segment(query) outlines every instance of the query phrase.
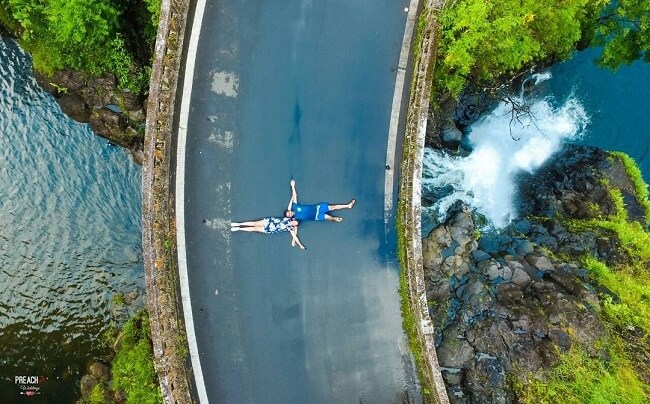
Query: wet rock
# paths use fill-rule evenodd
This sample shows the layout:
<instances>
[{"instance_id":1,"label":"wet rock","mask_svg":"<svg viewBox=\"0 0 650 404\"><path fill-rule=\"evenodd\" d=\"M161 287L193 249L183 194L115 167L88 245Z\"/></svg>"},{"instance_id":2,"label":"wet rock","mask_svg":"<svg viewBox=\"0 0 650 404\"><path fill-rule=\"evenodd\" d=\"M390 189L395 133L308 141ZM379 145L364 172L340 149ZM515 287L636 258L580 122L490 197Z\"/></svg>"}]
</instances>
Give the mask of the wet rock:
<instances>
[{"instance_id":1,"label":"wet rock","mask_svg":"<svg viewBox=\"0 0 650 404\"><path fill-rule=\"evenodd\" d=\"M477 263L483 260L488 260L492 257L489 254L481 250L475 250L474 252L473 250L471 255L475 263Z\"/></svg>"},{"instance_id":2,"label":"wet rock","mask_svg":"<svg viewBox=\"0 0 650 404\"><path fill-rule=\"evenodd\" d=\"M92 77L70 70L61 70L56 72L50 77L35 72L35 76L40 86L57 100L63 112L78 122L91 124L92 130L98 135L106 138L113 143L129 149L134 161L141 164L143 160L142 146L144 139L144 127L146 110L141 96L117 88L115 75L105 74L99 77ZM113 112L108 108L112 105L116 105L120 108Z\"/></svg>"},{"instance_id":3,"label":"wet rock","mask_svg":"<svg viewBox=\"0 0 650 404\"><path fill-rule=\"evenodd\" d=\"M437 348L439 362L441 366L449 368L463 368L468 366L473 360L475 353L470 344L463 338L456 337L455 339L451 338L445 339L441 345Z\"/></svg>"},{"instance_id":4,"label":"wet rock","mask_svg":"<svg viewBox=\"0 0 650 404\"><path fill-rule=\"evenodd\" d=\"M463 139L463 132L457 128L454 122L450 119L447 119L443 125L442 132L442 141L446 147L458 147Z\"/></svg>"},{"instance_id":5,"label":"wet rock","mask_svg":"<svg viewBox=\"0 0 650 404\"><path fill-rule=\"evenodd\" d=\"M106 364L96 361L91 364L89 368L89 372L91 376L98 380L103 380L107 383L110 379L110 372L109 368Z\"/></svg>"},{"instance_id":6,"label":"wet rock","mask_svg":"<svg viewBox=\"0 0 650 404\"><path fill-rule=\"evenodd\" d=\"M85 374L87 375L83 375L80 381L80 387L81 395L83 399L88 399L92 390L99 382L97 379L90 375Z\"/></svg>"},{"instance_id":7,"label":"wet rock","mask_svg":"<svg viewBox=\"0 0 650 404\"><path fill-rule=\"evenodd\" d=\"M528 254L525 258L528 263L537 269L541 271L547 272L551 272L555 270L555 268L549 259L545 256L538 254Z\"/></svg>"},{"instance_id":8,"label":"wet rock","mask_svg":"<svg viewBox=\"0 0 650 404\"><path fill-rule=\"evenodd\" d=\"M122 139L122 132L126 130L126 122L121 114L114 112L107 108L103 108L93 111L90 117L90 123L91 127L96 133L101 134L109 139Z\"/></svg>"},{"instance_id":9,"label":"wet rock","mask_svg":"<svg viewBox=\"0 0 650 404\"><path fill-rule=\"evenodd\" d=\"M73 93L71 94L63 94L57 101L62 111L71 118L78 122L83 123L88 123L90 116L90 111L87 106L83 100L79 95Z\"/></svg>"}]
</instances>

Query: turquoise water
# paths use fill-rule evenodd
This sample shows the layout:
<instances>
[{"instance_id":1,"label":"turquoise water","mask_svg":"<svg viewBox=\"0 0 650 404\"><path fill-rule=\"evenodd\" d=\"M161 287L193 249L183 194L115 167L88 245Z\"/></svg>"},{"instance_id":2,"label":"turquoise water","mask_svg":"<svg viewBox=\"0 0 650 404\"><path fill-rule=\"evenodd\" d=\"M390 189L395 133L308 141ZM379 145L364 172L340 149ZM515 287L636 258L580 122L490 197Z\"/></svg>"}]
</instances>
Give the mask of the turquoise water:
<instances>
[{"instance_id":1,"label":"turquoise water","mask_svg":"<svg viewBox=\"0 0 650 404\"><path fill-rule=\"evenodd\" d=\"M597 48L576 53L571 60L553 67L550 71L553 77L545 83L547 91L559 100L566 99L571 93L580 101L587 112L590 121L582 138L575 143L599 147L611 151L623 151L635 159L639 165L646 181L650 180L650 63L636 62L630 65L623 66L616 72L596 67L593 62L600 52Z\"/></svg>"},{"instance_id":2,"label":"turquoise water","mask_svg":"<svg viewBox=\"0 0 650 404\"><path fill-rule=\"evenodd\" d=\"M0 285L0 403L24 402L39 403L71 403L78 398L80 378L89 359L107 357L111 348L102 342L101 336L112 322L121 322L128 314L127 310L114 304L112 299L115 294L135 292L142 295L144 282L141 248L140 190L141 170L123 150L94 135L87 125L77 124L63 115L55 101L40 89L31 75L30 60L13 42L0 38ZM38 386L40 394L27 399L15 382L15 376L46 376ZM136 299L142 307L142 297Z\"/></svg>"},{"instance_id":3,"label":"turquoise water","mask_svg":"<svg viewBox=\"0 0 650 404\"><path fill-rule=\"evenodd\" d=\"M646 105L650 99L650 65L640 62L622 67L616 72L599 68L592 62L598 55L598 48L575 53L573 59L536 73L526 80L535 84L531 92L511 95L515 99L529 106L531 113L512 120L512 105L503 103L485 114L467 129L467 142L473 150L467 157L454 156L438 150L425 149L423 176L423 192L434 204L423 209L423 234L427 234L429 230L445 217L447 209L460 199L486 217L491 224L500 229L518 215L516 196L516 176L523 171L533 173L566 144L573 143L595 146L607 150L625 152L636 160L646 180L650 179L650 108Z\"/></svg>"}]
</instances>

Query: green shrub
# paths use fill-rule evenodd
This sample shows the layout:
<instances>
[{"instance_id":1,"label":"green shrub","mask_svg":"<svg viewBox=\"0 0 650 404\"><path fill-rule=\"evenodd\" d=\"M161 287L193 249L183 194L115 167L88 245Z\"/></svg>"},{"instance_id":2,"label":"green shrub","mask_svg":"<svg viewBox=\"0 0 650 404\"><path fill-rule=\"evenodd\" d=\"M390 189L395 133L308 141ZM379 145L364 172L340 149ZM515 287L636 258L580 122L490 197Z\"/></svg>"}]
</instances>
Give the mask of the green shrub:
<instances>
[{"instance_id":1,"label":"green shrub","mask_svg":"<svg viewBox=\"0 0 650 404\"><path fill-rule=\"evenodd\" d=\"M604 313L608 321L622 329L633 327L643 330L646 335L650 335L650 274L645 270L627 266L619 268L615 271L611 270L608 266L592 257L588 257L583 262L594 279L617 295L619 300L615 302L610 296L604 296L602 300Z\"/></svg>"},{"instance_id":2,"label":"green shrub","mask_svg":"<svg viewBox=\"0 0 650 404\"><path fill-rule=\"evenodd\" d=\"M160 0L147 0L146 7L137 8L136 1L100 0L0 0L0 21L14 24L8 26L19 37L21 45L32 54L35 69L46 74L50 74L57 70L69 68L95 77L108 72L115 74L121 87L127 88L136 93L142 93L148 87L149 71L146 67L150 61L140 60L141 48L137 43L144 41L152 48L159 14ZM130 20L138 20L145 19L144 26L140 27ZM139 15L143 13L147 16L129 14L134 8ZM127 46L126 34L131 46ZM145 32L133 33L139 29Z\"/></svg>"},{"instance_id":3,"label":"green shrub","mask_svg":"<svg viewBox=\"0 0 650 404\"><path fill-rule=\"evenodd\" d=\"M89 397L89 404L106 404L108 400L107 399L107 388L103 382L100 382L92 388L91 393Z\"/></svg>"},{"instance_id":4,"label":"green shrub","mask_svg":"<svg viewBox=\"0 0 650 404\"><path fill-rule=\"evenodd\" d=\"M123 329L120 349L112 363L112 376L115 390L122 389L126 392L128 403L149 404L162 403L162 397L156 373L154 368L151 342L149 321L147 315L141 315L133 318L126 323Z\"/></svg>"},{"instance_id":5,"label":"green shrub","mask_svg":"<svg viewBox=\"0 0 650 404\"><path fill-rule=\"evenodd\" d=\"M535 61L566 58L571 54L577 41L581 40L583 29L582 21L593 17L598 0L579 0L560 2L553 0L459 0L443 10L441 18L442 30L439 62L436 76L439 84L457 96L468 81L481 83L495 79L505 74L514 72Z\"/></svg>"}]
</instances>

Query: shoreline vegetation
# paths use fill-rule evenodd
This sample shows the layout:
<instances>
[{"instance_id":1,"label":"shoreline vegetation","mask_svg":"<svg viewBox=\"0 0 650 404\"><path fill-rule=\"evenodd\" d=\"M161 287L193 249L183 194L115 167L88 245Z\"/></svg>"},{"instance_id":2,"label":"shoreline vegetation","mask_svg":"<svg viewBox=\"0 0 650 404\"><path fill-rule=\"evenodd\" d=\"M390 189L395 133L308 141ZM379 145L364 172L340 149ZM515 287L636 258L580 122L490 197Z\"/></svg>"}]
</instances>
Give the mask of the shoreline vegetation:
<instances>
[{"instance_id":1,"label":"shoreline vegetation","mask_svg":"<svg viewBox=\"0 0 650 404\"><path fill-rule=\"evenodd\" d=\"M64 113L79 123L89 123L95 133L130 151L135 162L141 164L143 159L144 127L153 55L162 0L0 0L0 32L7 33L13 38L31 55L34 75L42 88L56 99Z\"/></svg>"},{"instance_id":2,"label":"shoreline vegetation","mask_svg":"<svg viewBox=\"0 0 650 404\"><path fill-rule=\"evenodd\" d=\"M0 0L0 24L17 39L22 48L32 55L34 70L50 78L54 78L54 73L63 70L70 70L95 78L108 73L116 75L118 88L122 90L127 89L136 95L144 95L148 92L150 71L160 9L160 0L47 0L43 1L27 0Z\"/></svg>"}]
</instances>

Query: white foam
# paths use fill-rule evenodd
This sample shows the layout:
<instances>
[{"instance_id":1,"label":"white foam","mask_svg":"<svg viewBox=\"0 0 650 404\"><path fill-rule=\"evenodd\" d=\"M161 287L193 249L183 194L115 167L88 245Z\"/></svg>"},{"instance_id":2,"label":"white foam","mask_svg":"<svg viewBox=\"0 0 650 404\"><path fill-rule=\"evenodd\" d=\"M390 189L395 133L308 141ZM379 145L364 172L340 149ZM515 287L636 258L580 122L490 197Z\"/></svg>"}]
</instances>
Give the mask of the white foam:
<instances>
[{"instance_id":1,"label":"white foam","mask_svg":"<svg viewBox=\"0 0 650 404\"><path fill-rule=\"evenodd\" d=\"M530 113L513 120L510 103L502 103L488 115L472 126L469 138L474 150L466 157L456 157L429 149L425 150L423 173L423 186L427 191L452 186L454 192L435 201L432 212L440 217L444 217L448 208L457 200L462 200L482 214L496 227L504 227L517 215L513 202L515 189L514 178L518 172L533 172L558 151L564 142L581 136L588 121L584 108L577 100L570 98L560 107L553 107L550 99L536 100L530 106ZM536 83L551 76L534 77Z\"/></svg>"}]
</instances>

